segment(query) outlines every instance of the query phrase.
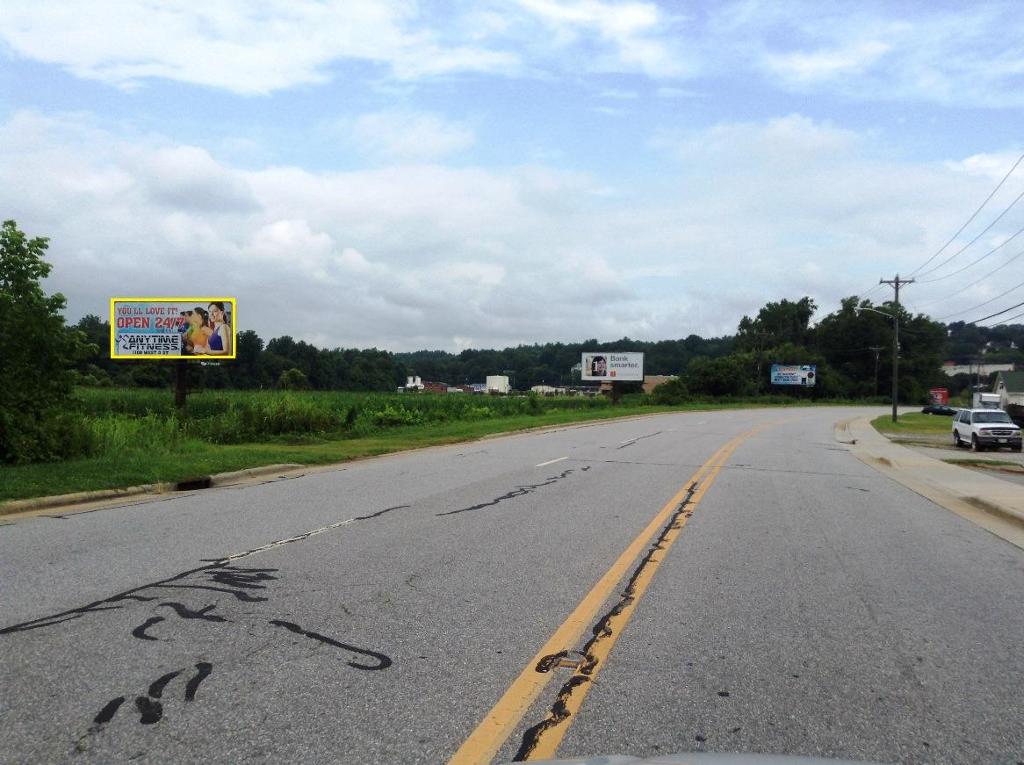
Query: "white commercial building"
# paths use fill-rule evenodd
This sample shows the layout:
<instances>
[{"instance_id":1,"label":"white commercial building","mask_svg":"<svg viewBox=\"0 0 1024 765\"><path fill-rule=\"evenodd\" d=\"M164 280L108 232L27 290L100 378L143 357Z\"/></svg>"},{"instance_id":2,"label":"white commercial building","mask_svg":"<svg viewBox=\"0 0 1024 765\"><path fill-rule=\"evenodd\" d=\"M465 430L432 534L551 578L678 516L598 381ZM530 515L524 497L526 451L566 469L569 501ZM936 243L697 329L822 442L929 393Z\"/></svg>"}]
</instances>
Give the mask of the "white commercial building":
<instances>
[{"instance_id":1,"label":"white commercial building","mask_svg":"<svg viewBox=\"0 0 1024 765\"><path fill-rule=\"evenodd\" d=\"M950 377L960 374L979 375L982 377L986 377L996 372L1012 372L1014 369L1014 363L995 364L973 364L959 365L952 362L946 362L941 368L944 373Z\"/></svg>"},{"instance_id":2,"label":"white commercial building","mask_svg":"<svg viewBox=\"0 0 1024 765\"><path fill-rule=\"evenodd\" d=\"M510 393L511 389L508 376L498 375L486 377L486 389L488 394L506 394Z\"/></svg>"}]
</instances>

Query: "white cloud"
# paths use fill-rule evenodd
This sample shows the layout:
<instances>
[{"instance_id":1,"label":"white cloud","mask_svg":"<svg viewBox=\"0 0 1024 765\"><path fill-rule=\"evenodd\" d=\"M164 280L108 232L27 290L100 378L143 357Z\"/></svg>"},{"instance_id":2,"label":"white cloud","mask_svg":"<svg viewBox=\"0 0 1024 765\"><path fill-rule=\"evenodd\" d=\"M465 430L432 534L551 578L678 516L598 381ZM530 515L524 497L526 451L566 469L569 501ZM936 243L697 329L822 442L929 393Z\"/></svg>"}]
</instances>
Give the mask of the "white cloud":
<instances>
[{"instance_id":1,"label":"white cloud","mask_svg":"<svg viewBox=\"0 0 1024 765\"><path fill-rule=\"evenodd\" d=\"M0 39L15 55L63 67L76 76L132 89L155 77L250 94L264 94L291 87L322 83L334 77L337 64L350 61L376 64L391 80L402 82L458 72L509 75L578 72L582 60L590 71L628 71L656 77L677 77L693 66L674 43L669 18L652 2L615 3L598 0L519 0L514 4L494 1L425 8L405 0L271 0L259 4L238 0L213 0L200 4L184 0L93 0L85 14L79 4L65 0L43 3L9 0L0 7Z\"/></svg>"},{"instance_id":2,"label":"white cloud","mask_svg":"<svg viewBox=\"0 0 1024 765\"><path fill-rule=\"evenodd\" d=\"M191 146L169 146L138 154L132 153L128 167L133 170L136 182L144 186L150 199L162 205L179 210L253 211L256 207L256 201L248 184L218 163L205 150Z\"/></svg>"},{"instance_id":3,"label":"white cloud","mask_svg":"<svg viewBox=\"0 0 1024 765\"><path fill-rule=\"evenodd\" d=\"M598 94L599 98L619 100L634 100L638 99L639 95L636 91L619 89L605 89Z\"/></svg>"},{"instance_id":4,"label":"white cloud","mask_svg":"<svg viewBox=\"0 0 1024 765\"><path fill-rule=\"evenodd\" d=\"M839 76L860 73L877 62L890 50L890 46L876 41L863 41L842 48L809 52L794 52L782 54L768 54L765 59L769 67L785 77L800 82L816 82L830 80Z\"/></svg>"},{"instance_id":5,"label":"white cloud","mask_svg":"<svg viewBox=\"0 0 1024 765\"><path fill-rule=\"evenodd\" d=\"M79 3L6 0L0 10L0 38L18 55L64 67L77 76L132 88L148 78L162 78L227 89L242 94L259 94L304 84L325 82L330 64L347 59L370 62L388 68L396 78L405 79L456 72L492 72L513 70L519 65L515 55L473 45L445 44L416 16L415 5L397 0L268 0L257 4L236 0L212 0L203 4L184 0L153 0L143 3L126 0L92 0L85 12Z\"/></svg>"},{"instance_id":6,"label":"white cloud","mask_svg":"<svg viewBox=\"0 0 1024 765\"><path fill-rule=\"evenodd\" d=\"M951 169L973 175L983 176L997 182L1003 179L1012 168L1015 174L1020 167L1021 155L1018 151L1012 152L974 154L958 161L951 161L947 164Z\"/></svg>"},{"instance_id":7,"label":"white cloud","mask_svg":"<svg viewBox=\"0 0 1024 765\"><path fill-rule=\"evenodd\" d=\"M656 89L655 93L659 98L668 99L691 98L698 98L704 96L700 92L676 87L663 86Z\"/></svg>"},{"instance_id":8,"label":"white cloud","mask_svg":"<svg viewBox=\"0 0 1024 765\"><path fill-rule=\"evenodd\" d=\"M605 183L595 177L538 166L496 170L420 165L347 172L315 172L287 166L245 171L225 164L200 147L176 144L160 137L127 137L100 129L79 114L51 117L23 112L0 125L0 206L30 234L52 236L50 288L68 295L70 316L99 313L114 294L234 294L246 325L266 338L286 334L323 344L391 348L485 346L591 337L678 337L732 333L739 318L771 300L811 294L823 307L894 272L912 269L941 243L993 186L987 167L1000 161L976 155L950 163L923 164L892 161L869 136L795 115L766 122L726 124L698 132L663 131L656 144L676 161L666 168L676 187L669 195L607 194ZM924 285L914 285L915 299L943 294Z\"/></svg>"},{"instance_id":9,"label":"white cloud","mask_svg":"<svg viewBox=\"0 0 1024 765\"><path fill-rule=\"evenodd\" d=\"M913 5L878 2L827 4L808 1L769 3L742 0L684 14L678 3L649 0L481 0L463 3L418 3L407 0L211 0L203 4L180 0L93 0L85 13L78 2L7 0L0 5L0 43L7 53L63 67L76 76L134 89L155 77L247 94L262 94L346 77L348 62L374 66L378 91L407 87L421 79L456 74L559 78L611 73L646 76L664 84L663 98L691 94L674 86L702 75L746 77L759 73L774 86L799 93L816 92L857 100L923 101L947 106L1018 107L1024 104L1024 55L1018 42L1024 33L1019 4L1007 0L961 5Z\"/></svg>"},{"instance_id":10,"label":"white cloud","mask_svg":"<svg viewBox=\"0 0 1024 765\"><path fill-rule=\"evenodd\" d=\"M357 149L367 156L376 160L403 162L434 161L471 147L475 142L475 133L471 128L463 124L446 120L436 115L403 111L389 111L362 115L351 124L351 139Z\"/></svg>"},{"instance_id":11,"label":"white cloud","mask_svg":"<svg viewBox=\"0 0 1024 765\"><path fill-rule=\"evenodd\" d=\"M814 2L772 3L738 2L716 13L705 38L732 70L736 63L764 72L774 84L800 92L826 88L829 94L862 100L914 101L936 103L947 106L1020 107L1024 102L1019 80L1024 71L1024 54L1018 42L1024 32L1024 21L1017 3L999 1L951 8L943 4L915 6L879 2L837 6Z\"/></svg>"},{"instance_id":12,"label":"white cloud","mask_svg":"<svg viewBox=\"0 0 1024 765\"><path fill-rule=\"evenodd\" d=\"M517 0L519 6L553 33L556 45L567 46L577 42L582 38L593 38L611 48L611 53L594 58L589 65L592 70L633 71L660 78L681 76L691 68L691 64L671 42L669 20L654 2L634 2L614 3L595 0Z\"/></svg>"}]
</instances>

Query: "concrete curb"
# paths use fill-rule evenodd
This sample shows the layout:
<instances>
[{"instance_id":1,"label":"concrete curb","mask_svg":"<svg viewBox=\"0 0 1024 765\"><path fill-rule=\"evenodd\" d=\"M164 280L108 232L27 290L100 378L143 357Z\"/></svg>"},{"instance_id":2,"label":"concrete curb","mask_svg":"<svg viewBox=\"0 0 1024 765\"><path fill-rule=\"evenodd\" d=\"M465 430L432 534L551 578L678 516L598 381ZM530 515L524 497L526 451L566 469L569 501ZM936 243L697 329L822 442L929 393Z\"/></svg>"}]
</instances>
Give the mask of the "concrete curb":
<instances>
[{"instance_id":1,"label":"concrete curb","mask_svg":"<svg viewBox=\"0 0 1024 765\"><path fill-rule=\"evenodd\" d=\"M148 494L158 494L234 484L250 479L302 469L303 465L295 463L283 463L193 478L175 482L161 482L116 489L99 490L10 501L0 504L0 516L4 516L39 510L54 508L64 508L114 499L128 498Z\"/></svg>"},{"instance_id":2,"label":"concrete curb","mask_svg":"<svg viewBox=\"0 0 1024 765\"><path fill-rule=\"evenodd\" d=\"M912 450L891 441L873 428L870 418L855 418L847 422L835 424L837 440L853 445L851 451L861 460L915 492L958 514L976 521L978 515L987 516L1015 527L1014 539L1019 540L1024 529L1024 494L1018 486L998 478L981 474L973 470L944 462ZM999 532L987 525L990 531Z\"/></svg>"}]
</instances>

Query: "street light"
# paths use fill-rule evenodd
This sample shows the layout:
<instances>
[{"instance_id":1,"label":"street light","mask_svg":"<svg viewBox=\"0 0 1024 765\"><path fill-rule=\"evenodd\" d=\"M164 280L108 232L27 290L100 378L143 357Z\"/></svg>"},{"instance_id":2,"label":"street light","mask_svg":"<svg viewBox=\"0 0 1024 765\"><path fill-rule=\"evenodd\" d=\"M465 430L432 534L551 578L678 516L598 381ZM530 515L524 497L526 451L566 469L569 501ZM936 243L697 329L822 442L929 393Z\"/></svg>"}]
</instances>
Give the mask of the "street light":
<instances>
[{"instance_id":1,"label":"street light","mask_svg":"<svg viewBox=\"0 0 1024 765\"><path fill-rule=\"evenodd\" d=\"M854 311L870 311L887 317L893 320L894 324L893 346L892 355L893 364L892 385L892 423L898 422L897 406L898 390L898 360L899 338L899 322L898 315L882 311L868 307L857 307Z\"/></svg>"}]
</instances>

